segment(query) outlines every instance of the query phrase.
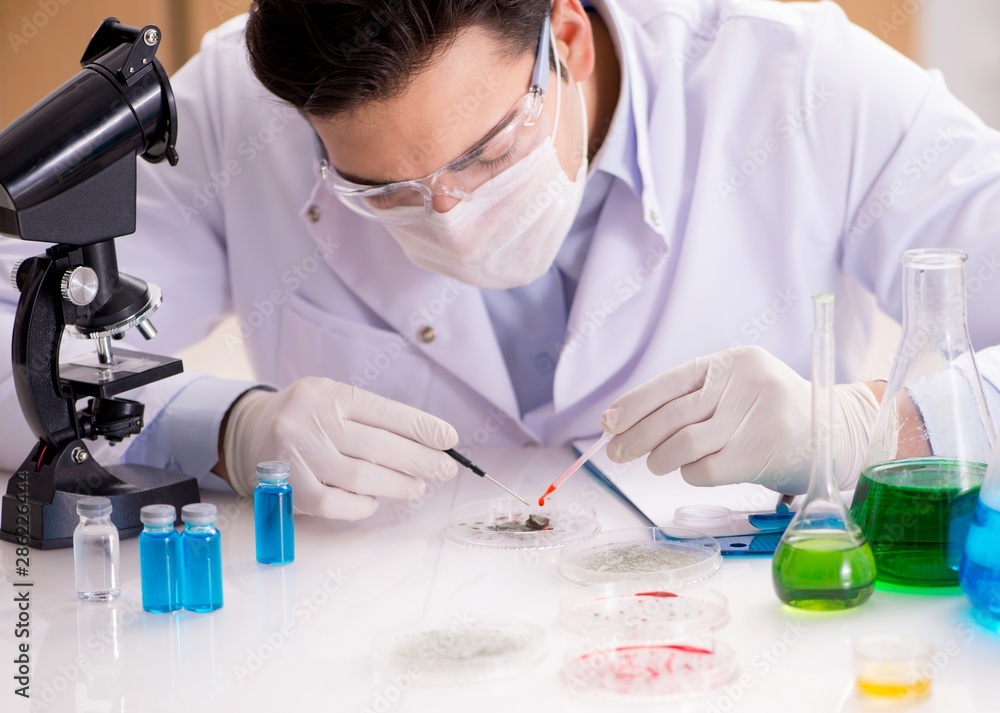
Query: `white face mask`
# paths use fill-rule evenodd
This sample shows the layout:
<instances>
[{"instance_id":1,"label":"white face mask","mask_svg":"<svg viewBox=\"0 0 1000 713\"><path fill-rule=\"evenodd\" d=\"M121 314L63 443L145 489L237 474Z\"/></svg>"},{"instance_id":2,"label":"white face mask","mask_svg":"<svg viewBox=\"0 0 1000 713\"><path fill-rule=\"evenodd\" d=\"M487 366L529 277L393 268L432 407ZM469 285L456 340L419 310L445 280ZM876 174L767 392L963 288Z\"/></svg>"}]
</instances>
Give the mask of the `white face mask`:
<instances>
[{"instance_id":1,"label":"white face mask","mask_svg":"<svg viewBox=\"0 0 1000 713\"><path fill-rule=\"evenodd\" d=\"M550 268L572 225L581 204L587 171L587 119L581 85L577 83L583 126L582 160L575 180L571 182L560 164L553 137L548 137L528 155L487 183L492 199L477 198L461 201L446 213L435 212L413 223L385 226L412 262L422 267L483 289L506 289L531 283L540 277ZM558 129L559 102L557 102L555 134Z\"/></svg>"}]
</instances>

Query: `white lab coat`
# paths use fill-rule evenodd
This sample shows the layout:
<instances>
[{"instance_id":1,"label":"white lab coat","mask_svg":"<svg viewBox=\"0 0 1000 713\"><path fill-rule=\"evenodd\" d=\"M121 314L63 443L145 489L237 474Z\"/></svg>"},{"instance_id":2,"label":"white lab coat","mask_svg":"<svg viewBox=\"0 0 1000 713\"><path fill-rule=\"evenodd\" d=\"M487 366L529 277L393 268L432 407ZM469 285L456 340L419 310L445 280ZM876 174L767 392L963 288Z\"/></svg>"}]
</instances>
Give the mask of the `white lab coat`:
<instances>
[{"instance_id":1,"label":"white lab coat","mask_svg":"<svg viewBox=\"0 0 1000 713\"><path fill-rule=\"evenodd\" d=\"M226 336L227 344L245 344L259 379L280 386L311 374L355 384L426 410L456 425L465 447L563 443L600 432L600 413L620 394L679 363L738 344L760 344L807 377L812 323L810 294L829 291L837 295L838 379L857 379L870 331L874 296L889 314L901 317L899 253L915 246L955 246L969 253L971 335L977 348L999 343L1000 137L948 93L940 76L926 72L848 22L836 5L723 0L609 0L597 4L618 30L635 121L641 196L615 181L598 224L569 317L566 346L556 368L553 404L524 423L479 291L412 265L384 229L349 212L316 181L317 142L306 121L260 87L247 66L240 18L207 35L200 53L172 78L179 111L179 166L140 164L138 235L118 240L121 269L161 285L166 300L156 319L161 336L149 346L171 352L202 338L223 316L234 310L242 327ZM199 388L188 374L146 389L147 422L180 387ZM982 358L984 375L1000 383L1000 360ZM17 427L17 409L8 409L5 425ZM23 442L7 461L24 457ZM9 381L1 397L12 404Z\"/></svg>"}]
</instances>

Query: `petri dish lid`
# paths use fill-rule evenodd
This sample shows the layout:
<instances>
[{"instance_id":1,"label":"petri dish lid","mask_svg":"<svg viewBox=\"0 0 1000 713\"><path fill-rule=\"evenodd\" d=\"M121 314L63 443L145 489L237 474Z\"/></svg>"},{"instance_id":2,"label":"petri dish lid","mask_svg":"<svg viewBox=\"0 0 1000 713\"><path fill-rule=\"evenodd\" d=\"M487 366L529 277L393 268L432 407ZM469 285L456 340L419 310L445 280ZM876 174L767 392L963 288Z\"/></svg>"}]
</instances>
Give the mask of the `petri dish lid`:
<instances>
[{"instance_id":1,"label":"petri dish lid","mask_svg":"<svg viewBox=\"0 0 1000 713\"><path fill-rule=\"evenodd\" d=\"M568 632L587 639L607 641L618 640L660 642L709 633L725 626L729 620L727 600L721 593L705 588L690 589L663 587L655 583L630 582L588 587L580 593L564 597L560 605L560 625Z\"/></svg>"},{"instance_id":2,"label":"petri dish lid","mask_svg":"<svg viewBox=\"0 0 1000 713\"><path fill-rule=\"evenodd\" d=\"M535 549L557 547L597 532L600 528L594 509L575 503L558 504L552 503L543 507L529 507L514 498L501 498L470 503L459 507L450 512L445 531L446 539L465 545L497 549Z\"/></svg>"},{"instance_id":3,"label":"petri dish lid","mask_svg":"<svg viewBox=\"0 0 1000 713\"><path fill-rule=\"evenodd\" d=\"M636 701L674 701L705 696L733 681L738 671L733 650L724 643L706 639L684 643L628 643L614 646L583 648L570 652L563 669L564 680L575 692L591 696Z\"/></svg>"},{"instance_id":4,"label":"petri dish lid","mask_svg":"<svg viewBox=\"0 0 1000 713\"><path fill-rule=\"evenodd\" d=\"M648 527L613 530L590 536L566 546L560 554L559 572L566 579L577 584L598 584L633 581L656 581L665 586L685 585L705 578L715 573L722 565L720 546L716 540L698 531L682 528Z\"/></svg>"},{"instance_id":5,"label":"petri dish lid","mask_svg":"<svg viewBox=\"0 0 1000 713\"><path fill-rule=\"evenodd\" d=\"M377 634L373 642L372 662L375 670L387 677L404 674L415 666L420 670L420 681L434 683L460 683L489 680L515 675L532 667L547 656L547 647L544 633L539 627L525 622L470 619L457 616L444 619L434 619L410 624Z\"/></svg>"}]
</instances>

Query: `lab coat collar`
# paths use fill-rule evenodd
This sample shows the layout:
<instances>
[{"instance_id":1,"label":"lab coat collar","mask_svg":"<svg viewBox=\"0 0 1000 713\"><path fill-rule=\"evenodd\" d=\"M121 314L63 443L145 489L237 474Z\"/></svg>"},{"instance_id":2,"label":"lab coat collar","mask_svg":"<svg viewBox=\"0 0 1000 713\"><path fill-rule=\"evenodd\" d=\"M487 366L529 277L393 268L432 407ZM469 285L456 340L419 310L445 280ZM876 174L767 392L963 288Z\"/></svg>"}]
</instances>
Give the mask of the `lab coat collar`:
<instances>
[{"instance_id":1,"label":"lab coat collar","mask_svg":"<svg viewBox=\"0 0 1000 713\"><path fill-rule=\"evenodd\" d=\"M603 13L599 12L607 25L617 57L621 73L619 97L604 140L591 165L591 173L604 172L624 182L637 197L641 195L643 181L639 167L636 146L636 130L630 83L631 74L628 65L623 59L623 49L620 34L613 21Z\"/></svg>"},{"instance_id":2,"label":"lab coat collar","mask_svg":"<svg viewBox=\"0 0 1000 713\"><path fill-rule=\"evenodd\" d=\"M588 4L594 8L605 21L617 50L622 68L622 99L626 102L629 111L620 113L616 110L608 140L615 146L618 141L626 142L634 136L634 146L617 146L616 154L627 158L624 163L616 166L612 154L607 157L611 163L609 172L621 179L641 197L645 223L663 237L667 239L666 222L662 219L663 211L659 201L654 174L651 164L651 156L647 122L636 119L649 116L649 89L643 79L644 69L636 52L636 46L640 39L638 35L641 29L636 19L626 17L616 0L589 0Z\"/></svg>"}]
</instances>

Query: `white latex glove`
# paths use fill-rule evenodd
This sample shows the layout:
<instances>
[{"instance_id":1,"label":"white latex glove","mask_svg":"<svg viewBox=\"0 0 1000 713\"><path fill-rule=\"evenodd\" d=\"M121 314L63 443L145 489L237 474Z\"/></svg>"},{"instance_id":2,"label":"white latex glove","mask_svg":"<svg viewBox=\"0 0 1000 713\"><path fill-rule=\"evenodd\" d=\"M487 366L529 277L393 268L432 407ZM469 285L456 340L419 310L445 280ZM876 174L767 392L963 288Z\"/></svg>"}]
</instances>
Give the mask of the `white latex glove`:
<instances>
[{"instance_id":1,"label":"white latex glove","mask_svg":"<svg viewBox=\"0 0 1000 713\"><path fill-rule=\"evenodd\" d=\"M256 390L247 392L231 407L223 442L224 463L231 484L238 493L249 494L257 484L256 463L278 459L290 463L295 512L353 521L369 516L378 508L378 497L405 498L422 495L427 487L424 480L443 481L456 476L458 463L442 451L457 445L458 433L447 423L418 409L351 386L320 377L304 377L279 392Z\"/></svg>"},{"instance_id":2,"label":"white latex glove","mask_svg":"<svg viewBox=\"0 0 1000 713\"><path fill-rule=\"evenodd\" d=\"M685 481L695 485L708 486L746 482L758 483L783 493L800 494L808 490L811 428L811 384L760 346L741 346L694 360L666 372L620 397L603 415L603 428L617 436L608 443L607 452L612 461L628 462L648 453L647 465L651 472L662 475L679 468ZM859 475L879 405L870 389L863 383L835 386L833 448L840 487L851 487Z\"/></svg>"}]
</instances>

